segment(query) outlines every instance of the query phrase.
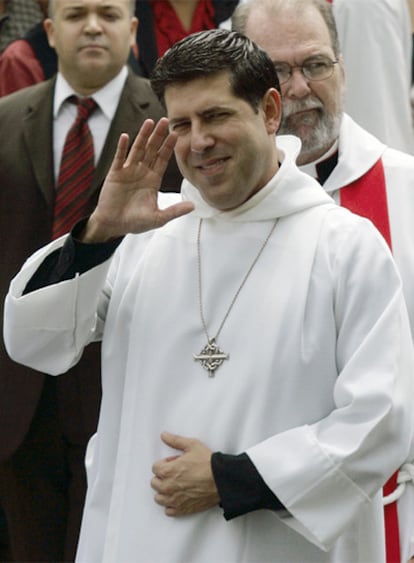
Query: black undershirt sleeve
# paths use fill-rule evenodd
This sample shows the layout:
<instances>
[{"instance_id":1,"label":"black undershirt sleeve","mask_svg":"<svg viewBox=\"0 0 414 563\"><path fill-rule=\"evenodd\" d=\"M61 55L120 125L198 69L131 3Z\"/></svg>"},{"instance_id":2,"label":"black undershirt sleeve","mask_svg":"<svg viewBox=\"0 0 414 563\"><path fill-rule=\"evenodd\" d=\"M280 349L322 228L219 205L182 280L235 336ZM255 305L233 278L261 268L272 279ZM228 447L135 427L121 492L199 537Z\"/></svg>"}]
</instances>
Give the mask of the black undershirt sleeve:
<instances>
[{"instance_id":1,"label":"black undershirt sleeve","mask_svg":"<svg viewBox=\"0 0 414 563\"><path fill-rule=\"evenodd\" d=\"M267 486L251 461L247 454L233 455L217 452L212 455L211 463L214 477L218 490L225 518L228 520L258 509L285 510L284 506ZM24 293L26 294L44 287L74 278L78 274L84 273L109 259L122 241L122 237L109 242L94 244L86 244L78 241L76 237L83 229L87 219L77 224L67 238L63 246L46 257L27 284Z\"/></svg>"},{"instance_id":2,"label":"black undershirt sleeve","mask_svg":"<svg viewBox=\"0 0 414 563\"><path fill-rule=\"evenodd\" d=\"M84 219L76 225L62 247L58 249L46 257L27 284L23 294L26 294L44 287L74 278L76 274L81 274L104 262L112 256L116 249L122 241L122 237L104 243L90 244L86 244L81 242L76 239L77 236L83 229L87 219Z\"/></svg>"},{"instance_id":3,"label":"black undershirt sleeve","mask_svg":"<svg viewBox=\"0 0 414 563\"><path fill-rule=\"evenodd\" d=\"M214 477L221 501L220 504L223 509L225 519L228 520L259 509L266 509L275 511L282 510L286 510L284 506L266 484L250 459L246 453L235 455L224 454L220 452L217 452L212 454L211 464Z\"/></svg>"}]
</instances>

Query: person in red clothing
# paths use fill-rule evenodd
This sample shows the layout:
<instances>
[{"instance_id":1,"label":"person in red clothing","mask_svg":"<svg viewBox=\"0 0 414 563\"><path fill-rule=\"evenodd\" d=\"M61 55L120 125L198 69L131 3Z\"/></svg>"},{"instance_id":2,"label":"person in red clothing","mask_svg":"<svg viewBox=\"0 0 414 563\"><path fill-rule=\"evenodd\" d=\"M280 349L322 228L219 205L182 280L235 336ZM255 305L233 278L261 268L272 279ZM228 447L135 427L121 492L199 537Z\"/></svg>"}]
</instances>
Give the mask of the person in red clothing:
<instances>
[{"instance_id":1,"label":"person in red clothing","mask_svg":"<svg viewBox=\"0 0 414 563\"><path fill-rule=\"evenodd\" d=\"M135 71L144 76L149 77L157 59L163 55L168 48L191 33L221 27L230 27L229 19L240 0L136 0L135 15L138 19L139 23L137 34L138 55L135 67Z\"/></svg>"},{"instance_id":2,"label":"person in red clothing","mask_svg":"<svg viewBox=\"0 0 414 563\"><path fill-rule=\"evenodd\" d=\"M11 42L0 55L0 96L4 96L22 88L35 84L51 77L57 72L57 59L55 51L49 46L46 34L43 28L43 22L39 22L22 37ZM37 0L40 8L45 17L47 16L48 0Z\"/></svg>"}]
</instances>

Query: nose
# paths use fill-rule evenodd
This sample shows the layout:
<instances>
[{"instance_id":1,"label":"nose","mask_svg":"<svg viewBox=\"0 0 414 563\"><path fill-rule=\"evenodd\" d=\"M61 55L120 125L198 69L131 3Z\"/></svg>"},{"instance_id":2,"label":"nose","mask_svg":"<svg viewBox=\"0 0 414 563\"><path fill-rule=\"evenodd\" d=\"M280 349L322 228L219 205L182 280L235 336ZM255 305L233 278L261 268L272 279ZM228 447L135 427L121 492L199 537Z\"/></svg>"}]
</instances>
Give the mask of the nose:
<instances>
[{"instance_id":1,"label":"nose","mask_svg":"<svg viewBox=\"0 0 414 563\"><path fill-rule=\"evenodd\" d=\"M92 12L87 14L86 18L85 27L85 33L91 34L92 35L96 35L101 33L102 31L100 20L97 14Z\"/></svg>"},{"instance_id":2,"label":"nose","mask_svg":"<svg viewBox=\"0 0 414 563\"><path fill-rule=\"evenodd\" d=\"M282 87L283 94L288 97L297 99L301 99L306 97L310 94L311 90L308 79L304 76L300 68L293 68L292 73L287 83L283 84Z\"/></svg>"},{"instance_id":3,"label":"nose","mask_svg":"<svg viewBox=\"0 0 414 563\"><path fill-rule=\"evenodd\" d=\"M193 153L203 153L207 149L211 147L215 144L214 138L212 134L209 130L208 126L197 123L193 123L191 130L190 148Z\"/></svg>"}]
</instances>

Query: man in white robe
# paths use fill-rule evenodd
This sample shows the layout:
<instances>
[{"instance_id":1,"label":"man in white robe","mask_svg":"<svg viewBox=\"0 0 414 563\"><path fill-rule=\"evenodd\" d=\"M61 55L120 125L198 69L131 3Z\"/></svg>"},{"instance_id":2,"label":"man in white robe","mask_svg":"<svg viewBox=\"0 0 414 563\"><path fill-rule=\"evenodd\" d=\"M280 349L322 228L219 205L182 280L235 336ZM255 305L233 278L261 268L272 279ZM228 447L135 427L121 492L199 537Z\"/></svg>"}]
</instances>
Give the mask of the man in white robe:
<instances>
[{"instance_id":1,"label":"man in white robe","mask_svg":"<svg viewBox=\"0 0 414 563\"><path fill-rule=\"evenodd\" d=\"M331 6L324 0L245 0L244 5L236 10L233 19L233 27L247 35L265 50L283 73L281 88L283 113L284 117L279 132L297 135L302 139L302 149L298 158L301 170L316 178L335 201L373 220L390 244L403 281L404 292L413 332L414 328L414 239L413 235L414 215L414 157L388 147L353 121L344 111L346 69L342 58L338 36ZM414 468L412 463L402 469L400 477L402 482L394 501L398 501L401 561L405 562L409 556L414 555L414 488L412 479ZM331 67L332 73L322 79L312 79L312 64L327 60L339 61ZM350 197L345 195L357 183L360 190ZM308 70L292 69L292 65L300 66L309 63ZM380 167L380 176L371 176ZM410 463L414 458L414 449L409 458ZM389 115L383 110L384 119ZM288 66L285 73L285 62Z\"/></svg>"},{"instance_id":2,"label":"man in white robe","mask_svg":"<svg viewBox=\"0 0 414 563\"><path fill-rule=\"evenodd\" d=\"M294 163L301 146L293 136L273 140L282 115L275 70L268 56L245 37L221 29L193 35L176 44L157 64L152 86L165 101L170 125L164 118L155 126L148 120L127 155L128 138L123 135L94 213L69 234L31 256L11 285L5 308L5 342L13 359L57 376L78 360L85 345L93 339L103 339L103 398L97 434L88 457L88 492L77 559L81 563L141 563L364 562L381 563L385 559L381 487L406 457L412 440L413 347L400 279L386 243L370 222L334 204L318 183L299 171ZM185 178L181 195L157 195L161 177L173 148Z\"/></svg>"},{"instance_id":3,"label":"man in white robe","mask_svg":"<svg viewBox=\"0 0 414 563\"><path fill-rule=\"evenodd\" d=\"M414 138L410 98L412 66L412 34L409 8L406 0L334 0L332 4L337 25L340 44L347 72L347 94L345 102L345 111L363 127L391 147L414 154Z\"/></svg>"}]
</instances>

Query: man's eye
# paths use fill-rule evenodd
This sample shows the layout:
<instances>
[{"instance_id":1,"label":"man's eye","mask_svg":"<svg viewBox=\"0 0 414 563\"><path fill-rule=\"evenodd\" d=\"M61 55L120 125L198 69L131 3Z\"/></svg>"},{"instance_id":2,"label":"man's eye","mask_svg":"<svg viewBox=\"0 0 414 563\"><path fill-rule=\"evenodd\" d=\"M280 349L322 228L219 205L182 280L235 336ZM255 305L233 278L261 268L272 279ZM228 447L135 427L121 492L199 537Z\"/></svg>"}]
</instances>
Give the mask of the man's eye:
<instances>
[{"instance_id":1,"label":"man's eye","mask_svg":"<svg viewBox=\"0 0 414 563\"><path fill-rule=\"evenodd\" d=\"M227 118L229 114L225 111L217 111L219 112L214 112L207 115L206 118L208 121L219 120Z\"/></svg>"},{"instance_id":2,"label":"man's eye","mask_svg":"<svg viewBox=\"0 0 414 563\"><path fill-rule=\"evenodd\" d=\"M104 12L103 18L108 21L115 21L119 19L120 19L120 17L118 13L112 12L106 12L105 14Z\"/></svg>"},{"instance_id":3,"label":"man's eye","mask_svg":"<svg viewBox=\"0 0 414 563\"><path fill-rule=\"evenodd\" d=\"M171 127L171 130L179 134L184 132L188 129L190 125L189 122L176 122L178 123L174 123Z\"/></svg>"},{"instance_id":4,"label":"man's eye","mask_svg":"<svg viewBox=\"0 0 414 563\"><path fill-rule=\"evenodd\" d=\"M82 18L82 14L79 12L72 12L66 14L65 19L69 21L74 21L78 20Z\"/></svg>"},{"instance_id":5,"label":"man's eye","mask_svg":"<svg viewBox=\"0 0 414 563\"><path fill-rule=\"evenodd\" d=\"M306 70L312 73L317 73L323 71L325 71L328 67L329 66L326 62L322 61L313 61L315 62L310 62L303 66L307 69Z\"/></svg>"}]
</instances>

